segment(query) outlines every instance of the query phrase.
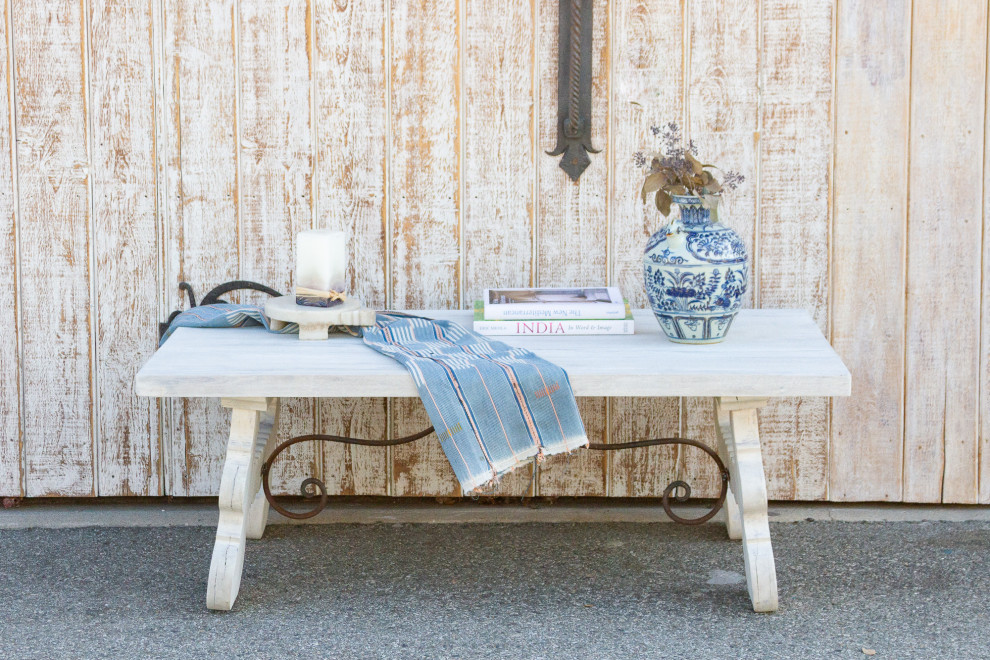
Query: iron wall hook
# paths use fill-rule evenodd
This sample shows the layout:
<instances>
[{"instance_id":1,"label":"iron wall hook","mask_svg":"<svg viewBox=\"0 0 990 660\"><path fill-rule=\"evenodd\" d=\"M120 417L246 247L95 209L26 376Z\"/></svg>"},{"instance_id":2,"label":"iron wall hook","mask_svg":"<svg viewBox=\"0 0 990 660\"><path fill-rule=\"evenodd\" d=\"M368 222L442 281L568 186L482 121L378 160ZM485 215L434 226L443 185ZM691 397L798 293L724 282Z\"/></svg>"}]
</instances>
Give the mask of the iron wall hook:
<instances>
[{"instance_id":1,"label":"iron wall hook","mask_svg":"<svg viewBox=\"0 0 990 660\"><path fill-rule=\"evenodd\" d=\"M591 137L593 0L560 0L559 11L558 98L557 142L554 150L545 153L552 156L563 155L559 165L575 183L590 164L589 154L601 151L592 147Z\"/></svg>"}]
</instances>

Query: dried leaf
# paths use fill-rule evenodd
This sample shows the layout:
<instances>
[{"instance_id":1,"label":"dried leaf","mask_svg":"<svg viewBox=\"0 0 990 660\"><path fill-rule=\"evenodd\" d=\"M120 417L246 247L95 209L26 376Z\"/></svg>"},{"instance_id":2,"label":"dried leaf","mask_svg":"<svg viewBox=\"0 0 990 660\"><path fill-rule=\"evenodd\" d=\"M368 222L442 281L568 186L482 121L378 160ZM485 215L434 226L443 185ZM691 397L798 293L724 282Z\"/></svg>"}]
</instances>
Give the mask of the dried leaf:
<instances>
[{"instance_id":1,"label":"dried leaf","mask_svg":"<svg viewBox=\"0 0 990 660\"><path fill-rule=\"evenodd\" d=\"M656 205L658 209L663 215L665 217L669 216L671 209L672 200L669 194L663 190L658 190L656 196Z\"/></svg>"},{"instance_id":2,"label":"dried leaf","mask_svg":"<svg viewBox=\"0 0 990 660\"><path fill-rule=\"evenodd\" d=\"M703 174L704 182L703 188L705 193L714 194L722 191L722 186L714 176L706 170Z\"/></svg>"},{"instance_id":3,"label":"dried leaf","mask_svg":"<svg viewBox=\"0 0 990 660\"><path fill-rule=\"evenodd\" d=\"M685 185L679 184L674 184L676 185L666 187L666 192L671 194L682 195L688 195L688 190Z\"/></svg>"},{"instance_id":4,"label":"dried leaf","mask_svg":"<svg viewBox=\"0 0 990 660\"><path fill-rule=\"evenodd\" d=\"M646 176L641 193L643 202L645 203L649 193L659 190L666 182L666 175L662 172L657 172Z\"/></svg>"},{"instance_id":5,"label":"dried leaf","mask_svg":"<svg viewBox=\"0 0 990 660\"><path fill-rule=\"evenodd\" d=\"M876 650L874 649L867 648L863 647L862 650L863 654L871 656L876 654Z\"/></svg>"},{"instance_id":6,"label":"dried leaf","mask_svg":"<svg viewBox=\"0 0 990 660\"><path fill-rule=\"evenodd\" d=\"M689 151L685 151L684 154L686 160L690 163L691 167L695 174L700 174L703 170L704 167L701 162L696 159Z\"/></svg>"}]
</instances>

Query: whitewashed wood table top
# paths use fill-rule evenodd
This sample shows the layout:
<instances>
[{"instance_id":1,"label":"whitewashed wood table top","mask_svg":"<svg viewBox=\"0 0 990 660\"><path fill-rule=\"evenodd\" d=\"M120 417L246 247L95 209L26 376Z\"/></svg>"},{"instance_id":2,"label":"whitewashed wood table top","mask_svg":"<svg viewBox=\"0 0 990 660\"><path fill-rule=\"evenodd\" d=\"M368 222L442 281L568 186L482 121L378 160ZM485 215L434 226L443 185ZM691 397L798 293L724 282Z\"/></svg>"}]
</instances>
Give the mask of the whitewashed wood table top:
<instances>
[{"instance_id":1,"label":"whitewashed wood table top","mask_svg":"<svg viewBox=\"0 0 990 660\"><path fill-rule=\"evenodd\" d=\"M527 349L567 370L575 396L849 396L852 376L807 313L802 310L742 310L723 343L706 345L684 345L666 340L650 310L635 310L635 335L569 336L509 336L492 338ZM337 334L324 341L300 341L296 335L281 335L255 327L234 329L178 329L139 371L136 378L136 394L146 396L181 397L417 397L414 381L402 365L364 345L360 338ZM432 318L452 320L471 328L472 311L409 311Z\"/></svg>"}]
</instances>

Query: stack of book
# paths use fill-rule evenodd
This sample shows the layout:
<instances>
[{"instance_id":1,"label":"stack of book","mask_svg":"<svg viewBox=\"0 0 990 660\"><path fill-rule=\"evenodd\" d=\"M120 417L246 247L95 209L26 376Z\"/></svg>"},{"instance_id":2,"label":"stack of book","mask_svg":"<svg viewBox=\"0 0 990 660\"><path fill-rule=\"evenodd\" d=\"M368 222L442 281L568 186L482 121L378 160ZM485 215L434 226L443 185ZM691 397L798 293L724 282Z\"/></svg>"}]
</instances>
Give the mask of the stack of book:
<instances>
[{"instance_id":1,"label":"stack of book","mask_svg":"<svg viewBox=\"0 0 990 660\"><path fill-rule=\"evenodd\" d=\"M545 288L485 289L484 300L475 301L473 327L475 332L486 335L557 335L634 334L633 318L628 304L617 287L579 287L575 288Z\"/></svg>"}]
</instances>

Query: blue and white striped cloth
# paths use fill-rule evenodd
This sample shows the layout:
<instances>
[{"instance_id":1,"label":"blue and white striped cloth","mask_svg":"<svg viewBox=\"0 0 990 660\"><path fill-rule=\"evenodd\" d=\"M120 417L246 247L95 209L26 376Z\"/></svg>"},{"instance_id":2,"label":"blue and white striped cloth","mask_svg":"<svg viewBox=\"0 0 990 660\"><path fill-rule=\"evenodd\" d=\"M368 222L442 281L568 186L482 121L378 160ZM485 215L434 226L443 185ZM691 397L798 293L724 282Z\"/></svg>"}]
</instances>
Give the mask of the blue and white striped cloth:
<instances>
[{"instance_id":1,"label":"blue and white striped cloth","mask_svg":"<svg viewBox=\"0 0 990 660\"><path fill-rule=\"evenodd\" d=\"M441 445L465 494L493 489L500 476L532 460L588 446L588 439L565 371L530 352L472 332L455 323L386 312L377 314L375 326L363 328L364 343L403 364L413 377ZM259 324L271 328L260 307L252 305L218 304L190 308L175 318L162 338L163 343L177 327L236 327ZM296 332L299 328L293 323L278 332Z\"/></svg>"},{"instance_id":2,"label":"blue and white striped cloth","mask_svg":"<svg viewBox=\"0 0 990 660\"><path fill-rule=\"evenodd\" d=\"M159 345L163 344L178 327L211 328L226 328L262 325L270 331L285 334L298 332L298 323L288 323L281 329L277 331L272 330L268 320L260 306L244 304L218 303L189 308L174 318L160 340Z\"/></svg>"},{"instance_id":3,"label":"blue and white striped cloth","mask_svg":"<svg viewBox=\"0 0 990 660\"><path fill-rule=\"evenodd\" d=\"M379 312L375 326L364 329L364 342L374 349L401 362L414 378L421 398L445 453L464 492L490 489L502 475L532 459L570 451L589 444L566 373L559 367L522 348L516 348L469 331L456 323Z\"/></svg>"}]
</instances>

